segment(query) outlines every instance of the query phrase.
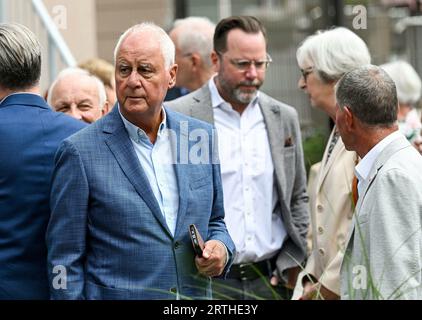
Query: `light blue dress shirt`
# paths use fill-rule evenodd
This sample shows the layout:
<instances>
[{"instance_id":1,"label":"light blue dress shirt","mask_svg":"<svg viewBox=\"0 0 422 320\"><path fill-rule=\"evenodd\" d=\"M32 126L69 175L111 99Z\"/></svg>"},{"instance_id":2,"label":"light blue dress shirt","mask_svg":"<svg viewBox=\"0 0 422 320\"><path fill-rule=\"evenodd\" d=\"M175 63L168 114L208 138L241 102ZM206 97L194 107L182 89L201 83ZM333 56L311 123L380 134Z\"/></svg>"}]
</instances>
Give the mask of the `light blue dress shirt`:
<instances>
[{"instance_id":1,"label":"light blue dress shirt","mask_svg":"<svg viewBox=\"0 0 422 320\"><path fill-rule=\"evenodd\" d=\"M173 236L175 232L179 205L179 194L176 175L172 158L172 150L171 137L167 129L166 118L166 111L162 108L163 119L159 127L156 141L153 145L145 132L127 120L120 112L120 106L119 112L133 145L137 156L145 174L150 183L150 186L159 205L162 213L166 221L167 225Z\"/></svg>"}]
</instances>

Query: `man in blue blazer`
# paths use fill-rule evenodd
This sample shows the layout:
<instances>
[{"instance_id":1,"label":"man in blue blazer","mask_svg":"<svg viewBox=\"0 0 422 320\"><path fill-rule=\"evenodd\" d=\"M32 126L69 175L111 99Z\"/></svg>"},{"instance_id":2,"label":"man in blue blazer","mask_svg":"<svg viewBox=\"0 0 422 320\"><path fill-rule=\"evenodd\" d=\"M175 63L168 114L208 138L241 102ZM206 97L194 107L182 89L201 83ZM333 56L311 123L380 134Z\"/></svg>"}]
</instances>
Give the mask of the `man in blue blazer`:
<instances>
[{"instance_id":1,"label":"man in blue blazer","mask_svg":"<svg viewBox=\"0 0 422 320\"><path fill-rule=\"evenodd\" d=\"M0 24L0 299L49 299L49 287L47 277L47 251L45 243L45 233L49 217L49 191L51 174L54 163L54 155L60 142L86 125L60 113L54 113L39 94L39 84L41 65L41 48L33 33L23 26L15 24Z\"/></svg>"},{"instance_id":2,"label":"man in blue blazer","mask_svg":"<svg viewBox=\"0 0 422 320\"><path fill-rule=\"evenodd\" d=\"M162 29L153 24L143 23L127 30L118 41L115 51L117 104L112 112L83 131L64 141L57 154L51 193L51 205L52 213L47 233L48 263L52 297L59 299L174 299L210 297L210 277L224 275L231 264L235 250L225 225L220 170L213 148L214 136L210 125L163 108L162 103L168 88L174 87L177 66L174 62L174 45ZM205 241L203 257L195 256L189 233L190 224L195 224Z\"/></svg>"}]
</instances>

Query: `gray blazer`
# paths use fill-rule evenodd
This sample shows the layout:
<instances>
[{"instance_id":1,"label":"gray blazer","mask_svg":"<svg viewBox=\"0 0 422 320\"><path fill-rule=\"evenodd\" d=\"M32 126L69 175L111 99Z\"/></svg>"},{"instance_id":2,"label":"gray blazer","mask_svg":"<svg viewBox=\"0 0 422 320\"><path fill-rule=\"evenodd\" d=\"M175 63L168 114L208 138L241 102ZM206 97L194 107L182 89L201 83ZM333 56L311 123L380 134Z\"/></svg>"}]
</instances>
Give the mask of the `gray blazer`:
<instances>
[{"instance_id":1,"label":"gray blazer","mask_svg":"<svg viewBox=\"0 0 422 320\"><path fill-rule=\"evenodd\" d=\"M286 269L296 266L304 261L306 257L306 237L309 223L308 198L306 191L306 177L298 116L295 109L270 97L260 91L259 101L268 133L272 158L275 169L276 185L279 197L282 217L288 236L279 252L277 260L277 269L279 277L287 281ZM214 118L210 92L207 82L203 87L187 95L165 104L174 110L213 124Z\"/></svg>"},{"instance_id":2,"label":"gray blazer","mask_svg":"<svg viewBox=\"0 0 422 320\"><path fill-rule=\"evenodd\" d=\"M341 270L341 293L342 299L422 299L421 271L422 267L422 234L421 230L422 212L422 157L409 143L405 137L400 137L389 144L378 156L363 187L362 192L357 204L354 218L349 231L349 238Z\"/></svg>"}]
</instances>

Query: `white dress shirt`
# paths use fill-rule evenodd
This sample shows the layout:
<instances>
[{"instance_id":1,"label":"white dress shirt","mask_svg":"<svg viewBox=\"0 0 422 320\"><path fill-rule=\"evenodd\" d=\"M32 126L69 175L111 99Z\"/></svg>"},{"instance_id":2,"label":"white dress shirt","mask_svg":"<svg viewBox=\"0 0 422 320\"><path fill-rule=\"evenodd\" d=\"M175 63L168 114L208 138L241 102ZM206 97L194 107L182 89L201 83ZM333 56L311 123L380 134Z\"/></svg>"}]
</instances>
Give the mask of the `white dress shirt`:
<instances>
[{"instance_id":1,"label":"white dress shirt","mask_svg":"<svg viewBox=\"0 0 422 320\"><path fill-rule=\"evenodd\" d=\"M383 151L386 146L396 139L404 135L399 131L395 131L383 139L379 142L362 158L360 162L356 165L355 170L356 177L358 178L358 192L359 198L363 191L362 189L363 183L360 183L367 179L370 172L375 161L378 157L379 154Z\"/></svg>"},{"instance_id":2,"label":"white dress shirt","mask_svg":"<svg viewBox=\"0 0 422 320\"><path fill-rule=\"evenodd\" d=\"M280 250L286 236L286 231L281 217L277 192L274 179L274 169L267 132L262 113L259 104L259 98L254 99L247 107L241 115L233 109L231 105L224 101L219 94L213 79L209 82L216 129L219 137L218 142L224 198L225 220L229 232L236 246L237 254L234 263L241 263L256 262L271 258Z\"/></svg>"},{"instance_id":3,"label":"white dress shirt","mask_svg":"<svg viewBox=\"0 0 422 320\"><path fill-rule=\"evenodd\" d=\"M166 122L166 111L162 108L163 119L159 127L156 141L153 145L145 132L127 120L120 112L119 106L119 112L132 143L139 161L148 180L154 195L159 205L168 227L174 237L175 232L179 205L179 194L176 176L173 163L169 159L172 151L171 140L168 134Z\"/></svg>"}]
</instances>

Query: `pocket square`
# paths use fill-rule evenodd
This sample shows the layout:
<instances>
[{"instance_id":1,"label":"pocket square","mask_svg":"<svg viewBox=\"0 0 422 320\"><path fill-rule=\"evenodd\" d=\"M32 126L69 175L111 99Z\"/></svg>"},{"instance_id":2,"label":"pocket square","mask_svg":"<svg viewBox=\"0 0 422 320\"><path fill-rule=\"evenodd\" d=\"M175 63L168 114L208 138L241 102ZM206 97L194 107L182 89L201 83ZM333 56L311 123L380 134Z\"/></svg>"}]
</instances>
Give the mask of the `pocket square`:
<instances>
[{"instance_id":1,"label":"pocket square","mask_svg":"<svg viewBox=\"0 0 422 320\"><path fill-rule=\"evenodd\" d=\"M286 139L285 138L284 147L288 147L293 146L293 140L291 136L289 137Z\"/></svg>"}]
</instances>

